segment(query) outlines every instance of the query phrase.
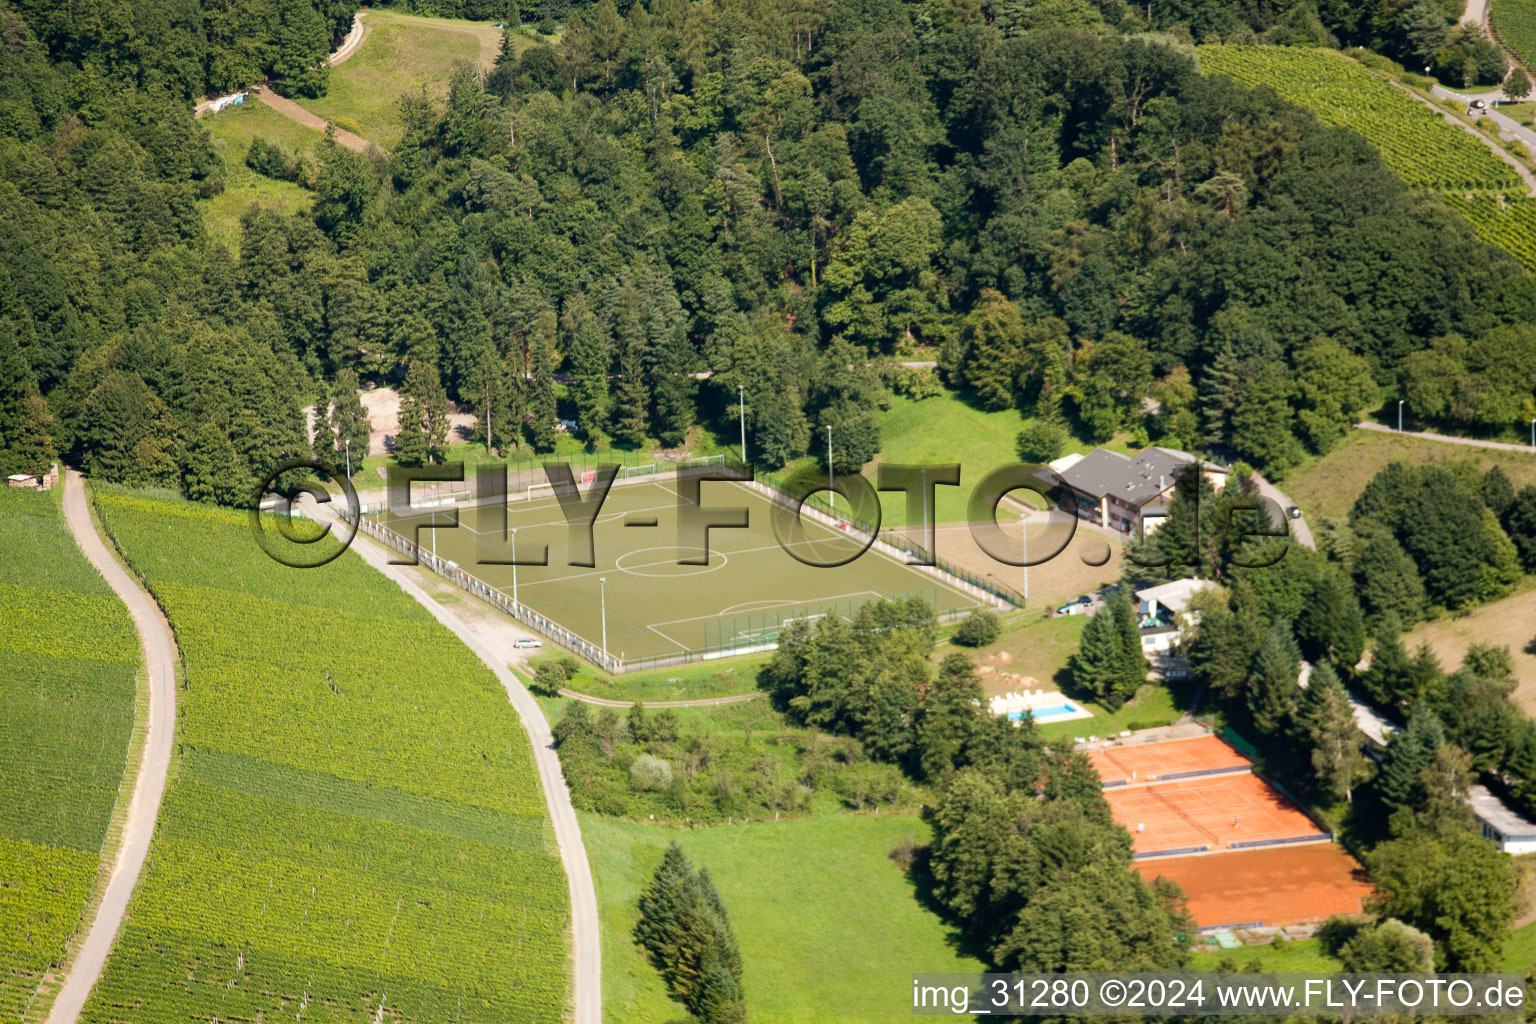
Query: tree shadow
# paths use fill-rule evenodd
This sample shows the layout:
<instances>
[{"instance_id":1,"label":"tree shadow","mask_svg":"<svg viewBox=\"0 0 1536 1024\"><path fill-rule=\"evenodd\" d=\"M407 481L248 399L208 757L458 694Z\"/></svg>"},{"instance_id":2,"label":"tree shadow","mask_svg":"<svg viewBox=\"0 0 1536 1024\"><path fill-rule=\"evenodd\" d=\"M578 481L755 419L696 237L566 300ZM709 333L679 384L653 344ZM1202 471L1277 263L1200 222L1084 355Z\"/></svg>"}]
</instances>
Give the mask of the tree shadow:
<instances>
[{"instance_id":1,"label":"tree shadow","mask_svg":"<svg viewBox=\"0 0 1536 1024\"><path fill-rule=\"evenodd\" d=\"M968 934L951 922L948 911L936 896L937 884L931 870L928 846L920 846L911 851L910 862L905 866L904 874L916 900L923 909L935 915L945 926L945 941L951 950L960 955L970 957L984 964L990 964L990 952L985 941L978 937ZM898 860L896 854L905 852L898 848L892 851L892 860Z\"/></svg>"}]
</instances>

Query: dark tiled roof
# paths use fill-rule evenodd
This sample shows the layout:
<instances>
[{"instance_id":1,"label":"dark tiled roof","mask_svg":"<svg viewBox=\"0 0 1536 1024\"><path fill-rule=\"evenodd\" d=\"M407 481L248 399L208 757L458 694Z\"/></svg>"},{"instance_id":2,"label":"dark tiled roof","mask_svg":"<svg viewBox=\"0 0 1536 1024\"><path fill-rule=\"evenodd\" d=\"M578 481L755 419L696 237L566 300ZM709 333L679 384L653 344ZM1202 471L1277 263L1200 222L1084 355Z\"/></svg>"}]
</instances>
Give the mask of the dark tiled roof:
<instances>
[{"instance_id":1,"label":"dark tiled roof","mask_svg":"<svg viewBox=\"0 0 1536 1024\"><path fill-rule=\"evenodd\" d=\"M1075 490L1098 499L1110 495L1134 507L1142 506L1172 485L1176 470L1196 460L1186 453L1154 446L1143 450L1134 459L1102 448L1096 449L1061 474L1062 479Z\"/></svg>"}]
</instances>

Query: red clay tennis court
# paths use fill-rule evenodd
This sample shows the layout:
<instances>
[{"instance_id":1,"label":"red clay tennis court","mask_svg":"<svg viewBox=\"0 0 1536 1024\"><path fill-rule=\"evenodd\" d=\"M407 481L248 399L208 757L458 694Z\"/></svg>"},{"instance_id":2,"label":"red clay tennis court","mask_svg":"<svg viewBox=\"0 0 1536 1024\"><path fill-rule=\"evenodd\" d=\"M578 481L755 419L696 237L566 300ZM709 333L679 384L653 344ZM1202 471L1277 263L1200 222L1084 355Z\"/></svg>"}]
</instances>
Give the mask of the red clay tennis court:
<instances>
[{"instance_id":1,"label":"red clay tennis court","mask_svg":"<svg viewBox=\"0 0 1536 1024\"><path fill-rule=\"evenodd\" d=\"M1251 925L1277 926L1307 922L1335 915L1359 913L1372 890L1360 866L1336 845L1321 843L1300 846L1254 850L1232 855L1175 857L1136 861L1133 866L1149 881L1160 875L1178 883L1187 895L1189 911L1200 928Z\"/></svg>"},{"instance_id":2,"label":"red clay tennis court","mask_svg":"<svg viewBox=\"0 0 1536 1024\"><path fill-rule=\"evenodd\" d=\"M1116 821L1131 833L1133 854L1140 856L1163 852L1213 851L1279 842L1328 838L1304 813L1255 775L1242 773L1108 789L1104 794Z\"/></svg>"},{"instance_id":3,"label":"red clay tennis court","mask_svg":"<svg viewBox=\"0 0 1536 1024\"><path fill-rule=\"evenodd\" d=\"M1088 756L1106 786L1150 781L1171 776L1187 776L1249 769L1249 761L1213 734L1190 738L1114 747L1089 751Z\"/></svg>"}]
</instances>

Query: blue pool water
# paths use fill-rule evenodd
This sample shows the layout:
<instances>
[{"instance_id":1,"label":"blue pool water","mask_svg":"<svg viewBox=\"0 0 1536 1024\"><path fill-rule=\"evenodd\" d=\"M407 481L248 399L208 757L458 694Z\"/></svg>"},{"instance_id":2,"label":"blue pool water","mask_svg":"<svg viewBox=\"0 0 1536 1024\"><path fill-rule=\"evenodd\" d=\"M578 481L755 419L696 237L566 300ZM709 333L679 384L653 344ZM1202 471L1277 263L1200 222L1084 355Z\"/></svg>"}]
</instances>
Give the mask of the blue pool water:
<instances>
[{"instance_id":1,"label":"blue pool water","mask_svg":"<svg viewBox=\"0 0 1536 1024\"><path fill-rule=\"evenodd\" d=\"M1070 702L1066 702L1062 704L1032 709L1033 716L1036 723L1044 723L1078 713L1082 710ZM1020 710L1007 713L1007 718L1012 721L1021 721L1026 713Z\"/></svg>"}]
</instances>

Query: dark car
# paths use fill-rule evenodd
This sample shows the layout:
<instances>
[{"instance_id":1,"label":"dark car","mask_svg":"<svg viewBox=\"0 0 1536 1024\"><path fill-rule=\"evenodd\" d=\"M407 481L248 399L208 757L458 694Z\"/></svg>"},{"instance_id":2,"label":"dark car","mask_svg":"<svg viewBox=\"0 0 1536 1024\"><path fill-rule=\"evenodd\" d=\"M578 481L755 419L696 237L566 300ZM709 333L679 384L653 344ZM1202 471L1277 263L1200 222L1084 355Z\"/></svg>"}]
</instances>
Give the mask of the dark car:
<instances>
[{"instance_id":1,"label":"dark car","mask_svg":"<svg viewBox=\"0 0 1536 1024\"><path fill-rule=\"evenodd\" d=\"M1487 105L1485 101L1481 99L1476 99L1471 101L1469 109L1474 110L1485 110Z\"/></svg>"},{"instance_id":2,"label":"dark car","mask_svg":"<svg viewBox=\"0 0 1536 1024\"><path fill-rule=\"evenodd\" d=\"M1295 505L1287 507L1286 513L1289 519L1300 519L1302 515L1300 508Z\"/></svg>"}]
</instances>

